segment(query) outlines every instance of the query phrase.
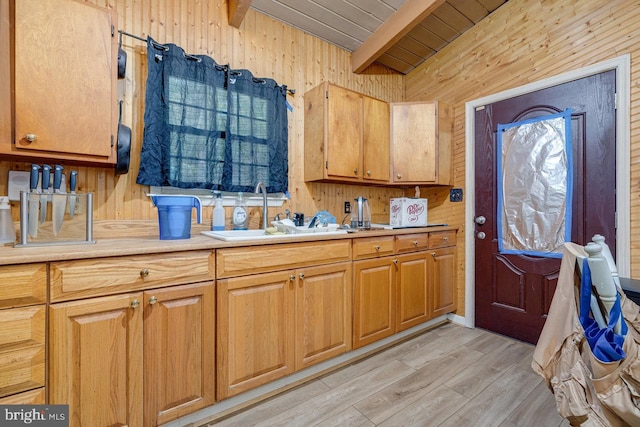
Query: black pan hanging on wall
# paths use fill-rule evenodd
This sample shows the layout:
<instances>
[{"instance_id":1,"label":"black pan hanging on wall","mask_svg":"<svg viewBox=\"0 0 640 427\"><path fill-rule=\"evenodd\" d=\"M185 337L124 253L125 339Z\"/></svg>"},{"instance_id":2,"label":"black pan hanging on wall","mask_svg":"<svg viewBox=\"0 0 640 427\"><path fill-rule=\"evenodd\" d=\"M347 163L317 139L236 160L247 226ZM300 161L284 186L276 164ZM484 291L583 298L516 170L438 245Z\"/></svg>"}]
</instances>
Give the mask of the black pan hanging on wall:
<instances>
[{"instance_id":1,"label":"black pan hanging on wall","mask_svg":"<svg viewBox=\"0 0 640 427\"><path fill-rule=\"evenodd\" d=\"M129 127L122 124L122 107L123 101L119 100L119 116L117 140L117 159L116 163L115 174L119 175L128 173L130 161L131 135L131 130Z\"/></svg>"},{"instance_id":2,"label":"black pan hanging on wall","mask_svg":"<svg viewBox=\"0 0 640 427\"><path fill-rule=\"evenodd\" d=\"M124 79L126 70L127 54L122 47L122 37L123 33L120 31L119 41L119 45L117 61L117 75L118 79Z\"/></svg>"}]
</instances>

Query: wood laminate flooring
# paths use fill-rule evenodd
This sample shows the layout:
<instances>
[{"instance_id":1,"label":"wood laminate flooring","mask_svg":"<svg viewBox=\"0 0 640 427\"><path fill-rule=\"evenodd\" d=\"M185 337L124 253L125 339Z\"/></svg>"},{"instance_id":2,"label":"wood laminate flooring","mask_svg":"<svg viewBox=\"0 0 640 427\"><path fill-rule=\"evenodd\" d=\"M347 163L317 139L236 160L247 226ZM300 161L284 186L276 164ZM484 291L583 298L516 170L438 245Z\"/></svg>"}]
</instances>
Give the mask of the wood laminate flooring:
<instances>
[{"instance_id":1,"label":"wood laminate flooring","mask_svg":"<svg viewBox=\"0 0 640 427\"><path fill-rule=\"evenodd\" d=\"M471 329L450 323L282 394L225 419L206 425L219 427L276 426L323 426L376 426L395 427L418 426L562 427L569 426L568 422L558 415L553 397L539 376L530 368L534 346L479 329Z\"/></svg>"}]
</instances>

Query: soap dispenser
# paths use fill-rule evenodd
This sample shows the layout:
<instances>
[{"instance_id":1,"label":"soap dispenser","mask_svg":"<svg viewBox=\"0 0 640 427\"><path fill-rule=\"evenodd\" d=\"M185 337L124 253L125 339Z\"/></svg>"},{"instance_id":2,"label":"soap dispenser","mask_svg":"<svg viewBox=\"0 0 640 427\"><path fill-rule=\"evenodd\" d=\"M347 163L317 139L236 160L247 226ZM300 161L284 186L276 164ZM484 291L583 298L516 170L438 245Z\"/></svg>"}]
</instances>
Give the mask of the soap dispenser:
<instances>
[{"instance_id":1,"label":"soap dispenser","mask_svg":"<svg viewBox=\"0 0 640 427\"><path fill-rule=\"evenodd\" d=\"M223 231L225 228L225 220L226 222L225 214L225 210L222 203L222 197L221 193L217 193L215 202L215 206L213 210L213 216L212 231Z\"/></svg>"},{"instance_id":2,"label":"soap dispenser","mask_svg":"<svg viewBox=\"0 0 640 427\"><path fill-rule=\"evenodd\" d=\"M232 221L234 230L248 230L248 220L249 220L245 201L244 201L242 192L239 192L234 207Z\"/></svg>"},{"instance_id":3,"label":"soap dispenser","mask_svg":"<svg viewBox=\"0 0 640 427\"><path fill-rule=\"evenodd\" d=\"M11 214L11 208L9 204L9 198L5 196L0 197L0 244L11 243L15 243L16 239L16 234Z\"/></svg>"}]
</instances>

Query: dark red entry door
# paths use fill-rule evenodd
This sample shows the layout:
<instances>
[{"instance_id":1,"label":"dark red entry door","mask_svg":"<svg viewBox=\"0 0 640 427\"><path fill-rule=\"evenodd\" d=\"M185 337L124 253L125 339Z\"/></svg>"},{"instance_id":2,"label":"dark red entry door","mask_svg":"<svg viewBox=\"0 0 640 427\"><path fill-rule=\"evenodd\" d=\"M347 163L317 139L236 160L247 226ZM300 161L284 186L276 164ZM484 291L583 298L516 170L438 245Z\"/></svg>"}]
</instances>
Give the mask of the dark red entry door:
<instances>
[{"instance_id":1,"label":"dark red entry door","mask_svg":"<svg viewBox=\"0 0 640 427\"><path fill-rule=\"evenodd\" d=\"M496 210L497 198L496 155L497 125L512 123L545 115L557 113L569 108L573 109L571 121L573 166L572 241L584 245L596 234L603 234L615 257L615 70L599 74L477 108L475 115L475 191L476 219L481 216L487 220L483 224L475 224L475 326L535 344L544 324L557 282L560 259L498 253Z\"/></svg>"}]
</instances>

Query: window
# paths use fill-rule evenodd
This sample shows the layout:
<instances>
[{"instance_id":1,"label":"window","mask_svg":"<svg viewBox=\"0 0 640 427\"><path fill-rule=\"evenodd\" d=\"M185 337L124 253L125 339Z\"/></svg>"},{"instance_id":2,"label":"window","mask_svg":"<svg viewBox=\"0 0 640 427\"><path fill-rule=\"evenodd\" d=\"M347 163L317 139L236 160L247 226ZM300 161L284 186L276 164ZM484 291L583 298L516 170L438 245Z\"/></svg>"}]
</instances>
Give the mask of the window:
<instances>
[{"instance_id":1,"label":"window","mask_svg":"<svg viewBox=\"0 0 640 427\"><path fill-rule=\"evenodd\" d=\"M273 79L257 79L247 70L231 70L226 66L219 66L211 57L188 55L179 47L172 44L161 45L148 38L148 71L144 117L145 125L138 184L163 187L167 186L185 189L200 189L230 192L253 192L257 182L263 182L269 193L286 193L288 185L288 131L286 87L278 85Z\"/></svg>"}]
</instances>

